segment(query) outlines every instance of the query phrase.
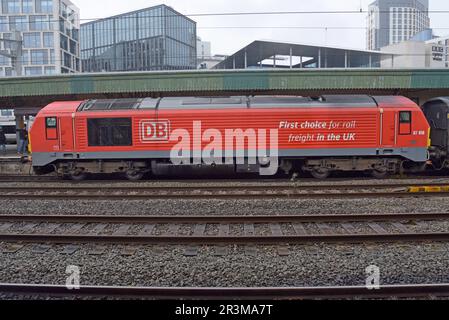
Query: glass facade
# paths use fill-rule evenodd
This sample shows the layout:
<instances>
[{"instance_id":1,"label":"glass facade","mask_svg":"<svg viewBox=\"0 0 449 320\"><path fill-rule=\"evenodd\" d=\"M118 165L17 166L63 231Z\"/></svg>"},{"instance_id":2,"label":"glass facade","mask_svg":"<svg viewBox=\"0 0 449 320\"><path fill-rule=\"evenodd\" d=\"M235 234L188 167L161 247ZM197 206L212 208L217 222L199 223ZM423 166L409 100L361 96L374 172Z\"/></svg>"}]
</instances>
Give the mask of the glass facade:
<instances>
[{"instance_id":1,"label":"glass facade","mask_svg":"<svg viewBox=\"0 0 449 320\"><path fill-rule=\"evenodd\" d=\"M81 25L81 55L83 72L135 71L158 70L177 70L196 69L196 23L167 6L161 5L100 20Z\"/></svg>"},{"instance_id":2,"label":"glass facade","mask_svg":"<svg viewBox=\"0 0 449 320\"><path fill-rule=\"evenodd\" d=\"M20 71L21 75L38 75L81 72L80 60L79 29L79 9L69 0L0 0L0 38L15 39L20 36L23 42L21 59L22 67ZM17 66L13 65L11 59L0 56L0 76L12 76L17 75ZM12 43L0 42L0 50L12 50Z\"/></svg>"}]
</instances>

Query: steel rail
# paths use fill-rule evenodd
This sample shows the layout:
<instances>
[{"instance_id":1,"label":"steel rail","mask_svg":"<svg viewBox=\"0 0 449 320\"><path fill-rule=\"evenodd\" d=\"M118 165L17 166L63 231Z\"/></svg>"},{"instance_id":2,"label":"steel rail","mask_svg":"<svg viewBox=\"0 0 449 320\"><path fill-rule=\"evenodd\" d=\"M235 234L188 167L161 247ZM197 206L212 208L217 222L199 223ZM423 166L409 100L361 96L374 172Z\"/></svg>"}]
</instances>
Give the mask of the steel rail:
<instances>
[{"instance_id":1,"label":"steel rail","mask_svg":"<svg viewBox=\"0 0 449 320\"><path fill-rule=\"evenodd\" d=\"M266 223L315 222L349 222L380 221L425 220L449 220L449 212L445 213L401 213L379 214L320 214L298 215L249 215L245 216L229 215L210 215L206 216L192 215L174 215L170 216L146 215L50 215L46 214L24 215L18 215L0 214L0 222L10 222L14 221L23 222L45 222L78 223L82 222L89 223L99 223L103 222L108 223L183 223L187 224L202 223L216 224L235 223Z\"/></svg>"},{"instance_id":2,"label":"steel rail","mask_svg":"<svg viewBox=\"0 0 449 320\"><path fill-rule=\"evenodd\" d=\"M445 183L399 183L377 184L325 184L301 185L293 183L285 184L269 184L247 185L193 185L171 186L141 186L138 184L130 186L98 186L87 184L80 186L79 184L64 186L47 186L43 185L35 186L4 186L0 185L0 192L19 191L93 191L122 191L126 192L131 191L169 191L173 192L190 191L244 191L287 190L320 190L327 189L331 190L352 189L378 189L397 188L420 187L449 187L449 182Z\"/></svg>"},{"instance_id":3,"label":"steel rail","mask_svg":"<svg viewBox=\"0 0 449 320\"><path fill-rule=\"evenodd\" d=\"M192 178L187 176L180 179L178 178L159 176L154 179L146 179L138 181L130 181L124 178L120 178L113 176L105 179L100 177L79 181L65 179L55 176L18 175L0 175L0 183L29 182L36 182L53 183L69 185L80 185L100 183L112 183L110 184L127 183L137 185L154 182L181 183L197 184L214 182L219 183L294 183L298 184L303 183L316 183L321 181L314 178L304 177L299 177L292 182L288 177L265 178L250 176L243 177L241 176L230 176L226 178L219 176ZM393 176L388 180L395 180L401 183L402 180L415 180L417 184L424 180L449 180L449 177L434 175L424 176L413 175L399 178ZM351 176L349 177L341 177L331 178L322 181L323 183L330 182L339 182L344 183L350 181L356 182L367 181L372 181L379 182L379 179L369 177Z\"/></svg>"},{"instance_id":4,"label":"steel rail","mask_svg":"<svg viewBox=\"0 0 449 320\"><path fill-rule=\"evenodd\" d=\"M255 244L272 245L282 243L294 244L315 243L354 243L377 242L405 242L438 241L449 241L449 232L444 232L438 233L431 232L427 233L402 233L368 234L324 234L302 235L274 235L264 236L252 235L236 236L232 235L224 236L193 236L163 235L159 236L147 235L105 235L83 234L34 234L4 233L0 234L0 241L9 242L44 243L56 243L60 244L75 243L100 243L123 244L197 244L201 245L228 244Z\"/></svg>"},{"instance_id":5,"label":"steel rail","mask_svg":"<svg viewBox=\"0 0 449 320\"><path fill-rule=\"evenodd\" d=\"M336 193L327 192L313 193L278 192L276 193L240 193L236 192L228 193L214 193L210 194L204 193L172 193L168 194L160 193L143 193L119 194L97 193L85 194L87 193L71 194L28 194L22 193L18 194L0 193L0 198L7 199L18 199L22 200L35 199L56 199L60 200L69 199L114 200L130 200L178 199L273 199L277 198L296 199L327 199L342 198L349 199L372 198L405 198L438 197L449 197L449 192L413 192L413 193L402 191L404 192L358 192Z\"/></svg>"},{"instance_id":6,"label":"steel rail","mask_svg":"<svg viewBox=\"0 0 449 320\"><path fill-rule=\"evenodd\" d=\"M27 295L60 296L78 297L77 296L128 298L126 297L181 299L214 299L218 300L234 298L247 299L318 299L385 298L402 298L449 297L449 284L417 284L395 285L383 285L376 289L371 290L363 286L304 287L224 287L220 288L200 287L140 287L118 286L82 286L78 289L70 290L65 286L45 284L18 284L0 283L0 293L6 294Z\"/></svg>"}]
</instances>

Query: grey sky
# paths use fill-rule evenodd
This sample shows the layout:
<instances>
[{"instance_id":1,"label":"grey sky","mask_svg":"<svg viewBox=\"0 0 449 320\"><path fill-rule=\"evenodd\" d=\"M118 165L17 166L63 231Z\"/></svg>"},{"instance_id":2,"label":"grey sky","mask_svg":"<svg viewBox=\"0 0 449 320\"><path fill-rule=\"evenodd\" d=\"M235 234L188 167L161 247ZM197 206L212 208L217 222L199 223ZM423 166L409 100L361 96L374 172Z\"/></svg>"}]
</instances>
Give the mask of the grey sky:
<instances>
[{"instance_id":1,"label":"grey sky","mask_svg":"<svg viewBox=\"0 0 449 320\"><path fill-rule=\"evenodd\" d=\"M366 14L354 14L344 15L338 14L300 15L291 15L255 16L191 17L197 22L198 34L203 40L212 42L212 53L230 54L256 39L268 39L315 44L323 44L357 48L365 48L365 29L346 30L330 29L326 31L322 29L292 29L268 28L285 26L308 27L353 27L366 28ZM372 0L218 0L167 0L163 1L143 0L71 0L81 9L81 19L88 19L101 18L164 3L184 14L232 12L287 11L337 11L367 9ZM449 35L449 13L431 14L431 25L437 35ZM430 0L430 11L449 10L449 0ZM268 27L266 28L234 28L212 29L216 27Z\"/></svg>"}]
</instances>

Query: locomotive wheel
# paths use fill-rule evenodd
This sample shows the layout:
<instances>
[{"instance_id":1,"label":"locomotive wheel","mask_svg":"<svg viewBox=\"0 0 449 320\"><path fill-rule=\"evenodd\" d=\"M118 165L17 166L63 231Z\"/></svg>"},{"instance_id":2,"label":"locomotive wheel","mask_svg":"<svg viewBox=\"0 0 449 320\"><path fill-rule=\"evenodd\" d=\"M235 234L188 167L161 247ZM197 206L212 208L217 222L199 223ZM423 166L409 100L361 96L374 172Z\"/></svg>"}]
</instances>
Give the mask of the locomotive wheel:
<instances>
[{"instance_id":1,"label":"locomotive wheel","mask_svg":"<svg viewBox=\"0 0 449 320\"><path fill-rule=\"evenodd\" d=\"M314 169L311 171L310 172L313 177L317 179L324 180L322 179L327 179L330 175L330 170L323 168L316 168L318 169Z\"/></svg>"},{"instance_id":2,"label":"locomotive wheel","mask_svg":"<svg viewBox=\"0 0 449 320\"><path fill-rule=\"evenodd\" d=\"M71 180L78 181L82 181L86 179L87 177L87 173L83 171L74 171L76 172L72 172L70 175Z\"/></svg>"},{"instance_id":3,"label":"locomotive wheel","mask_svg":"<svg viewBox=\"0 0 449 320\"><path fill-rule=\"evenodd\" d=\"M142 179L144 175L144 173L140 171L134 170L130 170L125 173L126 178L131 181L138 181Z\"/></svg>"},{"instance_id":4,"label":"locomotive wheel","mask_svg":"<svg viewBox=\"0 0 449 320\"><path fill-rule=\"evenodd\" d=\"M372 176L377 179L383 179L387 177L388 176L388 172L387 170L383 171L376 170L372 170L371 173Z\"/></svg>"}]
</instances>

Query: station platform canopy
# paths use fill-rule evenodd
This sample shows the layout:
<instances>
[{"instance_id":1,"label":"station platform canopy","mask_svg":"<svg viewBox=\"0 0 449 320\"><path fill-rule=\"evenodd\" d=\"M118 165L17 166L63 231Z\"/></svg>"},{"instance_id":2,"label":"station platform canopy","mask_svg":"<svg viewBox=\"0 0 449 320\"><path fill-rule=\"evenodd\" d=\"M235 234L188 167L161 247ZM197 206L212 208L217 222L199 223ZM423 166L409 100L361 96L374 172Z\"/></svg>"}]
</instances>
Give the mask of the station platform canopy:
<instances>
[{"instance_id":1,"label":"station platform canopy","mask_svg":"<svg viewBox=\"0 0 449 320\"><path fill-rule=\"evenodd\" d=\"M304 44L289 42L281 42L269 40L258 40L241 49L214 67L214 69L232 69L265 68L269 67L276 68L289 68L293 69L298 68L377 68L381 66L381 58L394 56L394 54L384 52L326 46L319 46L308 44Z\"/></svg>"},{"instance_id":2,"label":"station platform canopy","mask_svg":"<svg viewBox=\"0 0 449 320\"><path fill-rule=\"evenodd\" d=\"M15 109L17 114L32 115L49 103L56 101L66 101L96 99L179 97L219 96L240 95L246 96L259 95L278 95L317 96L330 94L402 95L421 102L440 96L449 96L449 68L442 69L342 68L315 69L309 68L300 69L262 68L239 70L212 70L144 72L104 73L92 73L0 78L0 109Z\"/></svg>"}]
</instances>

